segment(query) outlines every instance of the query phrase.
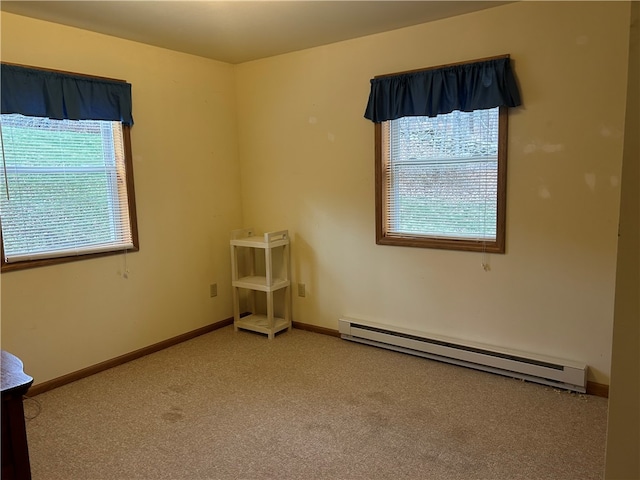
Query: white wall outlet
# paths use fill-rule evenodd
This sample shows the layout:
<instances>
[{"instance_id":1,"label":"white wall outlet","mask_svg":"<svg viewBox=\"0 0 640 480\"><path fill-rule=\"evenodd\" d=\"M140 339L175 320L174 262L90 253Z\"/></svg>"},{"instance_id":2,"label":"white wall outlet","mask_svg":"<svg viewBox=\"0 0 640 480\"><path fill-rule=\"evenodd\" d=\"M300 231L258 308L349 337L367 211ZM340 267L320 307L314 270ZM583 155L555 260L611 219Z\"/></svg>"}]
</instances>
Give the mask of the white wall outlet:
<instances>
[{"instance_id":1,"label":"white wall outlet","mask_svg":"<svg viewBox=\"0 0 640 480\"><path fill-rule=\"evenodd\" d=\"M304 283L298 283L298 296L301 297L305 297L306 295L306 287Z\"/></svg>"},{"instance_id":2,"label":"white wall outlet","mask_svg":"<svg viewBox=\"0 0 640 480\"><path fill-rule=\"evenodd\" d=\"M210 284L210 297L215 297L218 295L217 284L218 283L212 283L214 284Z\"/></svg>"}]
</instances>

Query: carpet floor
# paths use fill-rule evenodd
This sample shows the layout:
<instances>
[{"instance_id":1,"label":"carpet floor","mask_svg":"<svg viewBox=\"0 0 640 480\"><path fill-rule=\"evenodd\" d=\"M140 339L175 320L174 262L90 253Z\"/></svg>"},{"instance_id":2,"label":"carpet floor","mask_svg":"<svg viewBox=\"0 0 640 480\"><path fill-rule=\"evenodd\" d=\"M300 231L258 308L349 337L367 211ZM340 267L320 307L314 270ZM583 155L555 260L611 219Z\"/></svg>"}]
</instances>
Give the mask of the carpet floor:
<instances>
[{"instance_id":1,"label":"carpet floor","mask_svg":"<svg viewBox=\"0 0 640 480\"><path fill-rule=\"evenodd\" d=\"M274 340L248 332L236 332L229 326L24 401L33 480L346 479L377 479L596 480L603 478L607 412L607 399L583 395L350 342L338 338L295 329L278 335Z\"/></svg>"}]
</instances>

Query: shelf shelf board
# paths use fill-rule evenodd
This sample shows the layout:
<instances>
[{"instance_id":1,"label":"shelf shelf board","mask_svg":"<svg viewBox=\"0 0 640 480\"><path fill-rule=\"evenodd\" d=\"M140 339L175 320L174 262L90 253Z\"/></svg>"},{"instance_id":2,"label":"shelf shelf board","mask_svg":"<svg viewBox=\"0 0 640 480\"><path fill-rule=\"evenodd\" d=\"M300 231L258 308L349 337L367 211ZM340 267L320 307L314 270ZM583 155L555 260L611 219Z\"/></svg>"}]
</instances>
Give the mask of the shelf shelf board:
<instances>
[{"instance_id":1,"label":"shelf shelf board","mask_svg":"<svg viewBox=\"0 0 640 480\"><path fill-rule=\"evenodd\" d=\"M238 328L266 334L273 334L291 327L291 323L281 317L274 317L273 322L273 329L269 328L269 321L266 315L260 314L251 314L241 318L235 322L235 326Z\"/></svg>"},{"instance_id":2,"label":"shelf shelf board","mask_svg":"<svg viewBox=\"0 0 640 480\"><path fill-rule=\"evenodd\" d=\"M268 287L266 277L262 276L246 276L232 282L232 286L236 287L267 292L274 291L290 286L290 281L286 279L273 279L272 285Z\"/></svg>"},{"instance_id":3,"label":"shelf shelf board","mask_svg":"<svg viewBox=\"0 0 640 480\"><path fill-rule=\"evenodd\" d=\"M283 239L275 240L271 242L265 242L264 236L254 236L252 237L248 237L236 239L231 240L231 245L236 246L248 247L255 248L272 248L287 245L290 243L288 238Z\"/></svg>"}]
</instances>

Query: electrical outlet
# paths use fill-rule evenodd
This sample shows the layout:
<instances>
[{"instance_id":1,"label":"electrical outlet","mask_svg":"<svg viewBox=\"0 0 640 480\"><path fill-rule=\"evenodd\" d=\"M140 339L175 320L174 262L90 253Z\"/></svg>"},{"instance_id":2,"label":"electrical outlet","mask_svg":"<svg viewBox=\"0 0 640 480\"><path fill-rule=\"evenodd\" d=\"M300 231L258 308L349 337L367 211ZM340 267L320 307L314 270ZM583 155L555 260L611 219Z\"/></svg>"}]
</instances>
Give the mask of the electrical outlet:
<instances>
[{"instance_id":1,"label":"electrical outlet","mask_svg":"<svg viewBox=\"0 0 640 480\"><path fill-rule=\"evenodd\" d=\"M298 296L301 297L305 297L306 295L306 287L304 283L298 283Z\"/></svg>"},{"instance_id":2,"label":"electrical outlet","mask_svg":"<svg viewBox=\"0 0 640 480\"><path fill-rule=\"evenodd\" d=\"M217 287L217 283L212 283L214 284L210 284L210 297L216 297L218 294Z\"/></svg>"}]
</instances>

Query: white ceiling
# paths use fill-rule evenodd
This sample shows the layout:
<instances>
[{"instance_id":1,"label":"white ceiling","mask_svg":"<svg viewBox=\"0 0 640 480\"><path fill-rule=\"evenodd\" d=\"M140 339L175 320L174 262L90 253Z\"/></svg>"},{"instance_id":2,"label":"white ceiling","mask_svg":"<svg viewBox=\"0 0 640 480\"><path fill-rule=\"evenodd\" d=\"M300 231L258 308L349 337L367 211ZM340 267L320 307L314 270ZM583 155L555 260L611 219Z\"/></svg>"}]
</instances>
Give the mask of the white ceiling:
<instances>
[{"instance_id":1,"label":"white ceiling","mask_svg":"<svg viewBox=\"0 0 640 480\"><path fill-rule=\"evenodd\" d=\"M310 1L297 0L279 1L266 0L256 1L186 1L13 1L1 0L0 7L3 11L63 24L234 64L382 32L493 7L511 2L505 1L327 1L322 0Z\"/></svg>"}]
</instances>

